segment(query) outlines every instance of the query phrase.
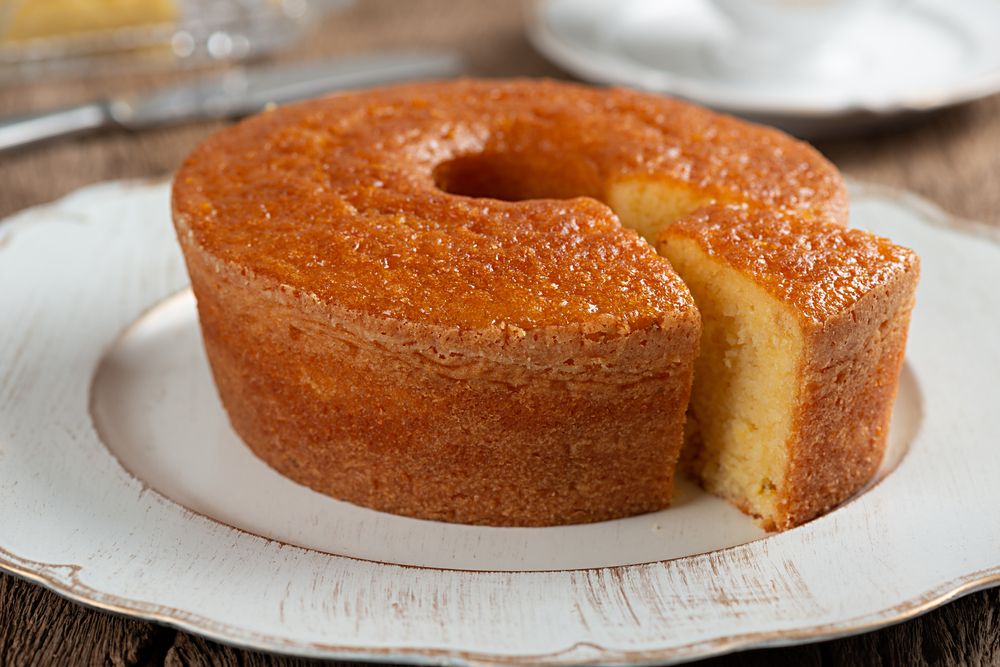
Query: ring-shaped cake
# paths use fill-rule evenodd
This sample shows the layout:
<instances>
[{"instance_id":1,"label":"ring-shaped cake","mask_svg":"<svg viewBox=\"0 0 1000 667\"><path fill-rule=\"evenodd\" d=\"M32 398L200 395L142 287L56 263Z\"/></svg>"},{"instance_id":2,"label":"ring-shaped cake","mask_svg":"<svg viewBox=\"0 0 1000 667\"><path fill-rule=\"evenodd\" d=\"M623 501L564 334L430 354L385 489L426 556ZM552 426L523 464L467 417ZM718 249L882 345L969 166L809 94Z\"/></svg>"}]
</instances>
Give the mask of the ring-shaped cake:
<instances>
[{"instance_id":1,"label":"ring-shaped cake","mask_svg":"<svg viewBox=\"0 0 1000 667\"><path fill-rule=\"evenodd\" d=\"M847 226L847 197L839 172L812 148L785 135L661 96L544 81L458 81L406 85L328 97L265 112L218 133L197 147L174 178L173 216L196 296L205 345L222 402L236 431L259 457L288 477L334 497L376 509L420 518L497 525L548 525L603 520L666 508L679 460L710 490L729 499L771 529L789 528L826 511L856 491L875 471L884 447L918 270L913 252Z\"/></svg>"}]
</instances>

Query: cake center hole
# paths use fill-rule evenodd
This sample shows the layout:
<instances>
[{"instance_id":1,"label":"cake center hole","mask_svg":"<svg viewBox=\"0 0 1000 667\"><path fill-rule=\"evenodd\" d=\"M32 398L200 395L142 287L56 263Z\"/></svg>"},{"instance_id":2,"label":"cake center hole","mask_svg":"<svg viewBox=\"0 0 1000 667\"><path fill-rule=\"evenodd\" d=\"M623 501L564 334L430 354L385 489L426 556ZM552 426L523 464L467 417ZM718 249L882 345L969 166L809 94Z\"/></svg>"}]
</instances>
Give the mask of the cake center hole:
<instances>
[{"instance_id":1,"label":"cake center hole","mask_svg":"<svg viewBox=\"0 0 1000 667\"><path fill-rule=\"evenodd\" d=\"M483 152L459 156L438 164L433 171L433 179L438 189L451 194L475 198L487 198L512 202L543 199L570 199L586 197L605 203L615 214L624 226L635 230L650 243L654 243L660 228L690 214L712 199L684 185L674 185L643 179L621 180L606 188L607 177L601 174L596 161L583 154L551 148L548 152L530 156L520 152Z\"/></svg>"},{"instance_id":2,"label":"cake center hole","mask_svg":"<svg viewBox=\"0 0 1000 667\"><path fill-rule=\"evenodd\" d=\"M569 199L582 196L596 197L597 190L581 172L570 165L546 161L532 160L514 153L484 152L456 157L437 165L433 172L434 182L440 190L455 195L477 198L488 198L513 202L534 199Z\"/></svg>"}]
</instances>

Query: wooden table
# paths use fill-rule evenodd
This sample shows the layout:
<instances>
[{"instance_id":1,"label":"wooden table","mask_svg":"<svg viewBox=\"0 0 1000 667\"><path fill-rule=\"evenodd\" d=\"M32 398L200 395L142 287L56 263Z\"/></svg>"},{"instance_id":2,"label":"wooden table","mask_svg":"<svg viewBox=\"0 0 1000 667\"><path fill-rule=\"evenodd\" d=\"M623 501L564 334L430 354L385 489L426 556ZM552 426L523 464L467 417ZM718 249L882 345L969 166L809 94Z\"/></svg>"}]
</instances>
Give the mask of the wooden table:
<instances>
[{"instance_id":1,"label":"wooden table","mask_svg":"<svg viewBox=\"0 0 1000 667\"><path fill-rule=\"evenodd\" d=\"M1000 225L1000 96L927 117L913 125L877 136L825 142L819 147L850 176L913 190L959 216ZM302 661L235 649L157 625L89 610L13 577L0 575L0 664L89 664L144 665L156 664L293 665ZM414 46L436 46L457 49L467 57L469 74L492 76L567 76L535 54L523 35L518 3L495 0L371 0L330 18L292 57ZM748 652L707 661L712 665L830 665L1000 664L1000 588L973 594L907 623L857 637L806 646ZM50 145L0 160L0 215L50 200L87 184L110 179L168 175L197 141L219 127L219 123L202 123L135 134L113 133ZM169 76L29 85L0 89L0 113L12 113L82 100L102 93L155 86Z\"/></svg>"}]
</instances>

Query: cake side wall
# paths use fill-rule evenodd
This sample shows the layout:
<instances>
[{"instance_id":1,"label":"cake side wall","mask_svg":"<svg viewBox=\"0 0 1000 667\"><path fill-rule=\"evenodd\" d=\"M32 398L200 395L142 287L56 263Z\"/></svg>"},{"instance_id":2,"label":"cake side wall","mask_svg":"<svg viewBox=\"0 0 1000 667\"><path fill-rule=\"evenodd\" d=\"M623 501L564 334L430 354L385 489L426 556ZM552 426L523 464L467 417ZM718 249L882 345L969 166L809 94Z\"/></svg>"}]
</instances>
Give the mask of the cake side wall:
<instances>
[{"instance_id":1,"label":"cake side wall","mask_svg":"<svg viewBox=\"0 0 1000 667\"><path fill-rule=\"evenodd\" d=\"M797 420L798 438L790 444L785 494L780 504L781 518L778 530L798 525L828 511L854 494L875 474L883 458L904 355L919 268L915 256L913 264L886 284L872 291L834 320L808 328L808 351L802 374L802 392Z\"/></svg>"},{"instance_id":2,"label":"cake side wall","mask_svg":"<svg viewBox=\"0 0 1000 667\"><path fill-rule=\"evenodd\" d=\"M691 363L672 363L638 381L612 382L615 360L592 380L546 377L545 373L515 374L502 363L459 377L406 347L364 338L317 315L314 304L299 305L252 279L218 265L196 248L188 246L185 253L198 306L206 350L220 395L235 430L258 456L281 473L320 492L375 509L427 519L499 525L546 525L603 520L661 509L669 504L691 382ZM673 343L694 348L698 332L685 337L663 330L658 336L673 336ZM693 359L693 349L677 350L677 358Z\"/></svg>"}]
</instances>

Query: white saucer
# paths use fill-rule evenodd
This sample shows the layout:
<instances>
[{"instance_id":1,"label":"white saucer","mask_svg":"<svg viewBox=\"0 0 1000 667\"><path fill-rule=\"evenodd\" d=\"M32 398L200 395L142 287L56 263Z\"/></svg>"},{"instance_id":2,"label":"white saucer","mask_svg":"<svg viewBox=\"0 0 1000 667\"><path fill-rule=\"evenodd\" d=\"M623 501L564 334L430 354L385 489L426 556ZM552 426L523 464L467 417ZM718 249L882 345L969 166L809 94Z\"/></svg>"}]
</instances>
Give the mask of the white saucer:
<instances>
[{"instance_id":1,"label":"white saucer","mask_svg":"<svg viewBox=\"0 0 1000 667\"><path fill-rule=\"evenodd\" d=\"M932 110L1000 92L1000 4L991 0L917 0L894 3L895 10L863 14L813 58L807 73L791 76L786 71L770 76L744 77L727 68L716 54L732 40L736 29L705 0L541 0L529 14L529 33L536 47L552 61L584 79L600 83L625 85L683 97L713 108L777 126L799 135L811 137L855 131L893 119L902 113Z\"/></svg>"}]
</instances>

